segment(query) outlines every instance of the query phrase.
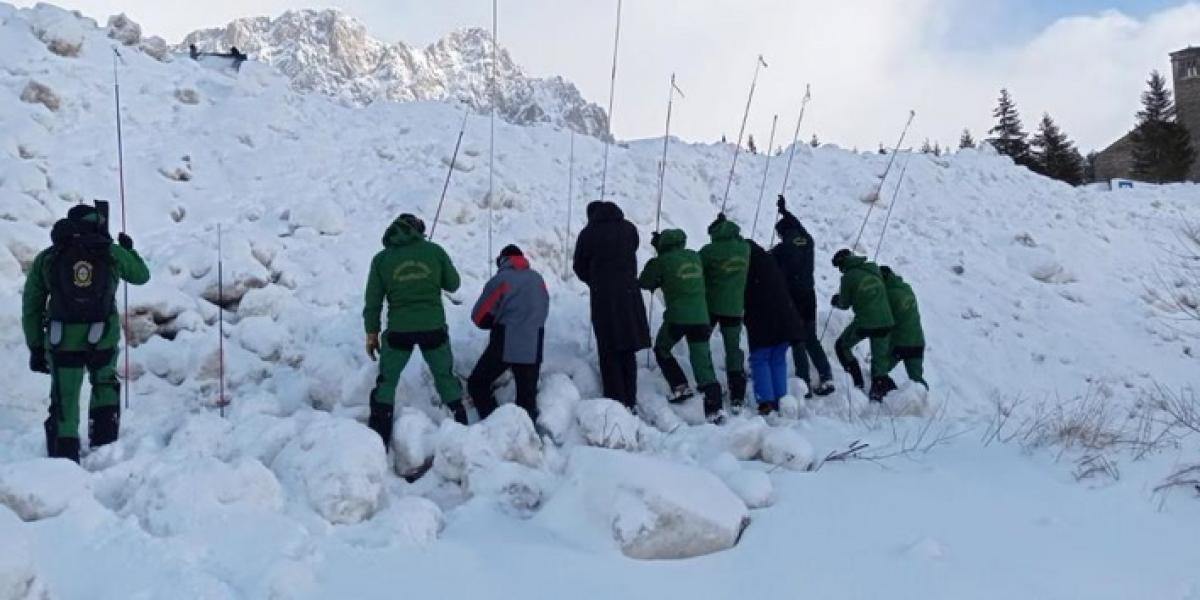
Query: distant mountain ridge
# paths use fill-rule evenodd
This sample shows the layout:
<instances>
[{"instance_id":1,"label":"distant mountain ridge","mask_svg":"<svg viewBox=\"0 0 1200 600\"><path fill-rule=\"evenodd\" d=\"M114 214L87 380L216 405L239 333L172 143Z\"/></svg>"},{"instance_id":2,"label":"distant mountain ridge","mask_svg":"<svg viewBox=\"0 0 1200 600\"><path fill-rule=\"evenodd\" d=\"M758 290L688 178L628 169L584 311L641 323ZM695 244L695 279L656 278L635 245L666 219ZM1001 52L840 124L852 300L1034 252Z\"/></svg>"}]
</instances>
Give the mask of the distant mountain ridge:
<instances>
[{"instance_id":1,"label":"distant mountain ridge","mask_svg":"<svg viewBox=\"0 0 1200 600\"><path fill-rule=\"evenodd\" d=\"M362 106L377 101L458 101L480 112L491 109L492 37L485 29L473 28L455 31L423 50L398 42L389 44L371 36L361 22L335 9L288 11L276 18L258 17L236 19L224 27L194 31L179 45L181 50L194 43L201 51L223 51L234 45L253 59L275 66L291 79L294 89L325 94ZM538 78L527 75L503 48L497 49L497 115L514 124L550 123L602 139L607 136L608 118L602 107L586 101L575 86L561 77Z\"/></svg>"}]
</instances>

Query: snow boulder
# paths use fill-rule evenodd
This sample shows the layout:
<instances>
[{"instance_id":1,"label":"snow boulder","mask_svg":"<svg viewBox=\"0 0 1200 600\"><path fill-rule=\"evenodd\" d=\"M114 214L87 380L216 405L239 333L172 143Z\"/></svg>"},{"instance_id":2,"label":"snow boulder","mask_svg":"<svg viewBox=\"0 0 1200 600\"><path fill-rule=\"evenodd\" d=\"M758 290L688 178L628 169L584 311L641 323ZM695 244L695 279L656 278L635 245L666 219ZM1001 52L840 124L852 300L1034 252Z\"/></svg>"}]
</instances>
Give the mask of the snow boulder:
<instances>
[{"instance_id":1,"label":"snow boulder","mask_svg":"<svg viewBox=\"0 0 1200 600\"><path fill-rule=\"evenodd\" d=\"M708 469L721 478L731 490L741 498L749 508L755 509L768 507L774 503L774 492L773 485L768 475L761 471L745 469L733 455L728 453L722 453L708 465Z\"/></svg>"},{"instance_id":2,"label":"snow boulder","mask_svg":"<svg viewBox=\"0 0 1200 600\"><path fill-rule=\"evenodd\" d=\"M123 13L110 16L107 23L107 36L121 43L126 46L133 46L139 44L142 40L142 29L140 25L132 20Z\"/></svg>"},{"instance_id":3,"label":"snow boulder","mask_svg":"<svg viewBox=\"0 0 1200 600\"><path fill-rule=\"evenodd\" d=\"M213 523L228 519L233 511L248 511L260 515L277 511L283 507L283 493L277 478L259 461L248 458L229 463L207 456L181 456L174 459L156 462L126 481L125 485L135 488L121 512L135 516L144 530L155 536L165 537L203 530Z\"/></svg>"},{"instance_id":4,"label":"snow boulder","mask_svg":"<svg viewBox=\"0 0 1200 600\"><path fill-rule=\"evenodd\" d=\"M547 432L556 443L561 443L565 442L574 424L575 410L580 401L580 392L567 374L555 373L545 377L539 387L539 393L537 401L539 410L538 424Z\"/></svg>"},{"instance_id":5,"label":"snow boulder","mask_svg":"<svg viewBox=\"0 0 1200 600\"><path fill-rule=\"evenodd\" d=\"M65 57L74 57L78 56L83 45L86 34L85 23L83 18L65 10L46 4L39 3L32 9L31 28L33 32L46 46L52 53ZM90 26L95 27L95 23L91 21Z\"/></svg>"},{"instance_id":6,"label":"snow boulder","mask_svg":"<svg viewBox=\"0 0 1200 600\"><path fill-rule=\"evenodd\" d=\"M0 466L0 505L6 506L24 521L36 521L58 516L72 504L83 498L90 498L92 494L89 474L74 463L66 460L39 458Z\"/></svg>"},{"instance_id":7,"label":"snow boulder","mask_svg":"<svg viewBox=\"0 0 1200 600\"><path fill-rule=\"evenodd\" d=\"M272 463L272 469L286 488L293 494L306 499L312 508L323 517L334 524L347 524L360 522L371 517L379 508L384 492L383 482L387 467L384 449L376 433L352 420L322 415L313 420L298 436L286 445Z\"/></svg>"},{"instance_id":8,"label":"snow boulder","mask_svg":"<svg viewBox=\"0 0 1200 600\"><path fill-rule=\"evenodd\" d=\"M724 427L720 431L727 449L737 460L752 460L758 458L762 450L763 440L769 428L765 420L760 416L755 415L749 418L734 418Z\"/></svg>"},{"instance_id":9,"label":"snow boulder","mask_svg":"<svg viewBox=\"0 0 1200 600\"><path fill-rule=\"evenodd\" d=\"M808 470L815 461L815 451L810 442L793 429L785 427L773 428L764 435L762 446L762 460L768 463L794 470Z\"/></svg>"},{"instance_id":10,"label":"snow boulder","mask_svg":"<svg viewBox=\"0 0 1200 600\"><path fill-rule=\"evenodd\" d=\"M622 404L610 399L601 398L583 401L579 403L576 413L579 429L589 445L613 449L622 449L635 451L641 448L640 431L643 426L641 420L634 416Z\"/></svg>"},{"instance_id":11,"label":"snow boulder","mask_svg":"<svg viewBox=\"0 0 1200 600\"><path fill-rule=\"evenodd\" d=\"M33 551L31 545L22 528L21 521L8 510L0 508L0 538L3 542L4 551L0 553L0 598L7 600L44 600L52 597L44 585L33 561Z\"/></svg>"},{"instance_id":12,"label":"snow boulder","mask_svg":"<svg viewBox=\"0 0 1200 600\"><path fill-rule=\"evenodd\" d=\"M695 557L729 549L737 544L750 519L747 507L716 475L696 467L669 462L643 455L589 447L575 447L568 458L564 482L537 517L546 526L567 539L585 537L602 544L615 543L626 556L639 559L677 559Z\"/></svg>"},{"instance_id":13,"label":"snow boulder","mask_svg":"<svg viewBox=\"0 0 1200 600\"><path fill-rule=\"evenodd\" d=\"M288 220L290 225L293 229L305 227L310 228L323 235L337 235L343 233L346 228L346 215L340 204L321 199L303 202L291 209Z\"/></svg>"},{"instance_id":14,"label":"snow boulder","mask_svg":"<svg viewBox=\"0 0 1200 600\"><path fill-rule=\"evenodd\" d=\"M513 462L535 469L540 468L544 462L543 446L526 411L512 404L505 404L496 409L486 420L469 427L464 427L452 421L444 421L438 435L438 446L433 468L446 479L463 483L470 487L470 477L474 474L489 469L502 462Z\"/></svg>"},{"instance_id":15,"label":"snow boulder","mask_svg":"<svg viewBox=\"0 0 1200 600\"><path fill-rule=\"evenodd\" d=\"M397 474L406 478L414 477L427 471L430 467L436 454L438 429L429 416L422 411L408 407L403 407L394 425L391 443L393 451L394 467Z\"/></svg>"}]
</instances>

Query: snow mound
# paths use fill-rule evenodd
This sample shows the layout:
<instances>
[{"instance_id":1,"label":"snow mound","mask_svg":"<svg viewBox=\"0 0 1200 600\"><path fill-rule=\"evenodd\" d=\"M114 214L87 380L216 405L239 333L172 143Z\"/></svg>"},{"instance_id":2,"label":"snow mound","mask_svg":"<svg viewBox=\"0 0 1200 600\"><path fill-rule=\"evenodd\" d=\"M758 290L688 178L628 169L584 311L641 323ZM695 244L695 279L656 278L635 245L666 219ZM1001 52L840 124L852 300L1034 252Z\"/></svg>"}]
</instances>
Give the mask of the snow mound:
<instances>
[{"instance_id":1,"label":"snow mound","mask_svg":"<svg viewBox=\"0 0 1200 600\"><path fill-rule=\"evenodd\" d=\"M283 507L283 492L273 473L257 460L244 459L231 464L209 457L189 457L184 460L155 462L148 473L140 478L140 483L121 512L134 515L147 532L160 537L172 536L192 531L201 531L235 511L249 511L260 515L276 511Z\"/></svg>"},{"instance_id":2,"label":"snow mound","mask_svg":"<svg viewBox=\"0 0 1200 600\"><path fill-rule=\"evenodd\" d=\"M82 498L91 498L92 491L88 473L71 461L59 459L34 459L0 466L0 504L9 508L24 521L35 521L56 517Z\"/></svg>"},{"instance_id":3,"label":"snow mound","mask_svg":"<svg viewBox=\"0 0 1200 600\"><path fill-rule=\"evenodd\" d=\"M762 451L763 441L769 427L762 417L757 415L749 418L739 418L731 419L725 427L720 429L727 449L737 460L752 460L758 458Z\"/></svg>"},{"instance_id":4,"label":"snow mound","mask_svg":"<svg viewBox=\"0 0 1200 600\"><path fill-rule=\"evenodd\" d=\"M438 446L434 461L434 469L443 477L451 481L464 483L467 490L478 489L471 479L499 467L499 463L510 462L534 469L540 468L544 463L543 444L526 412L513 404L506 404L499 407L485 420L467 428L450 420L444 421L438 434Z\"/></svg>"},{"instance_id":5,"label":"snow mound","mask_svg":"<svg viewBox=\"0 0 1200 600\"><path fill-rule=\"evenodd\" d=\"M539 386L538 404L539 412L538 424L546 431L555 442L560 444L566 441L575 421L576 408L580 401L580 394L577 388L567 375L560 373L555 373L544 378Z\"/></svg>"},{"instance_id":6,"label":"snow mound","mask_svg":"<svg viewBox=\"0 0 1200 600\"><path fill-rule=\"evenodd\" d=\"M610 399L601 398L581 401L577 409L577 419L579 428L584 438L589 445L612 449L621 449L635 451L641 448L641 432L644 426L641 420L634 416L621 404Z\"/></svg>"},{"instance_id":7,"label":"snow mound","mask_svg":"<svg viewBox=\"0 0 1200 600\"><path fill-rule=\"evenodd\" d=\"M279 452L271 467L291 494L307 499L311 508L331 523L340 524L357 523L369 518L379 509L383 496L383 482L387 467L385 453L376 433L356 422L319 415Z\"/></svg>"},{"instance_id":8,"label":"snow mound","mask_svg":"<svg viewBox=\"0 0 1200 600\"><path fill-rule=\"evenodd\" d=\"M813 465L815 458L815 450L810 442L793 429L785 427L772 428L764 437L762 444L762 458L767 463L788 468L794 470L807 470Z\"/></svg>"},{"instance_id":9,"label":"snow mound","mask_svg":"<svg viewBox=\"0 0 1200 600\"><path fill-rule=\"evenodd\" d=\"M0 536L4 549L0 554L0 598L7 600L47 600L52 597L44 585L34 562L32 549L28 539L23 532L20 520L10 511L0 508Z\"/></svg>"},{"instance_id":10,"label":"snow mound","mask_svg":"<svg viewBox=\"0 0 1200 600\"><path fill-rule=\"evenodd\" d=\"M402 477L408 477L427 470L430 466L436 454L438 429L429 416L422 411L408 407L403 407L394 425L391 443L395 472Z\"/></svg>"},{"instance_id":11,"label":"snow mound","mask_svg":"<svg viewBox=\"0 0 1200 600\"><path fill-rule=\"evenodd\" d=\"M722 479L725 484L746 503L747 507L753 509L766 508L774 503L774 487L768 475L761 471L745 469L732 454L722 453L708 465L708 469Z\"/></svg>"},{"instance_id":12,"label":"snow mound","mask_svg":"<svg viewBox=\"0 0 1200 600\"><path fill-rule=\"evenodd\" d=\"M347 527L340 535L342 540L351 545L362 548L383 548L395 545L410 546L423 546L436 541L445 525L444 515L438 505L427 499L416 496L404 496L392 500L368 521Z\"/></svg>"},{"instance_id":13,"label":"snow mound","mask_svg":"<svg viewBox=\"0 0 1200 600\"><path fill-rule=\"evenodd\" d=\"M74 57L78 56L82 48L87 33L84 20L68 11L46 4L38 4L32 11L30 22L32 31L46 46L52 53L65 57ZM89 24L94 28L93 22Z\"/></svg>"},{"instance_id":14,"label":"snow mound","mask_svg":"<svg viewBox=\"0 0 1200 600\"><path fill-rule=\"evenodd\" d=\"M539 519L565 537L579 536L579 530L562 528L582 521L593 537L606 538L617 545L625 556L640 559L674 559L694 557L729 549L736 545L750 520L746 505L716 476L705 470L643 455L589 447L575 447L568 458L564 484L539 515Z\"/></svg>"}]
</instances>

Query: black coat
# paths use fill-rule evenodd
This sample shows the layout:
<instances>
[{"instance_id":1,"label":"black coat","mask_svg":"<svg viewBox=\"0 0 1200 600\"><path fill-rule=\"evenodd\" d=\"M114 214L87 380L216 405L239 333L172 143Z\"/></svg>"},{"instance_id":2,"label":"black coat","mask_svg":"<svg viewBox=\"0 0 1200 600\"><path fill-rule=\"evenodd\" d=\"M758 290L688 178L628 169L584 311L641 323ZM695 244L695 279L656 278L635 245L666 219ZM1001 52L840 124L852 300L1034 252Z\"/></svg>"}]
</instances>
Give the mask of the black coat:
<instances>
[{"instance_id":1,"label":"black coat","mask_svg":"<svg viewBox=\"0 0 1200 600\"><path fill-rule=\"evenodd\" d=\"M795 216L784 210L776 228L780 236L780 243L770 250L786 279L789 290L795 295L814 288L814 240Z\"/></svg>"},{"instance_id":2,"label":"black coat","mask_svg":"<svg viewBox=\"0 0 1200 600\"><path fill-rule=\"evenodd\" d=\"M750 262L745 295L745 313L744 320L751 349L795 343L803 339L802 319L793 304L785 278L772 256L755 243L751 242Z\"/></svg>"},{"instance_id":3,"label":"black coat","mask_svg":"<svg viewBox=\"0 0 1200 600\"><path fill-rule=\"evenodd\" d=\"M650 335L646 310L637 279L637 262L636 253L639 246L639 237L636 227L626 219L618 206L610 202L594 202L588 206L588 223L578 236L573 263L574 272L590 289L592 321L599 353L638 351L650 347Z\"/></svg>"}]
</instances>

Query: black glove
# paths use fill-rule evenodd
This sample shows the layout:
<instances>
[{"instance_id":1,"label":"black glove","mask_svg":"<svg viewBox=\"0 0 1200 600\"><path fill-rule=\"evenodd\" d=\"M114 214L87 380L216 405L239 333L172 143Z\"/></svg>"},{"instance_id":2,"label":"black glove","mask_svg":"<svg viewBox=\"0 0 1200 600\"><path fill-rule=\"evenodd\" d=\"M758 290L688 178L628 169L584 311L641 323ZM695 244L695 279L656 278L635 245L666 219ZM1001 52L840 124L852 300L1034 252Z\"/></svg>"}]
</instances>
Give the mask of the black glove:
<instances>
[{"instance_id":1,"label":"black glove","mask_svg":"<svg viewBox=\"0 0 1200 600\"><path fill-rule=\"evenodd\" d=\"M660 236L660 232L656 231L651 234L651 243L653 247L657 247Z\"/></svg>"},{"instance_id":2,"label":"black glove","mask_svg":"<svg viewBox=\"0 0 1200 600\"><path fill-rule=\"evenodd\" d=\"M783 212L786 211L786 201L784 195L778 194L777 201L776 205L779 212Z\"/></svg>"},{"instance_id":3,"label":"black glove","mask_svg":"<svg viewBox=\"0 0 1200 600\"><path fill-rule=\"evenodd\" d=\"M122 231L118 236L118 242L120 246L127 250L133 251L134 245L132 238Z\"/></svg>"},{"instance_id":4,"label":"black glove","mask_svg":"<svg viewBox=\"0 0 1200 600\"><path fill-rule=\"evenodd\" d=\"M840 294L834 294L831 299L831 305L836 308L840 308L841 303Z\"/></svg>"},{"instance_id":5,"label":"black glove","mask_svg":"<svg viewBox=\"0 0 1200 600\"><path fill-rule=\"evenodd\" d=\"M45 351L43 348L32 348L30 352L29 367L32 372L49 374L50 372L49 366Z\"/></svg>"},{"instance_id":6,"label":"black glove","mask_svg":"<svg viewBox=\"0 0 1200 600\"><path fill-rule=\"evenodd\" d=\"M450 407L454 420L461 425L468 425L468 416L463 402L460 401L450 405Z\"/></svg>"}]
</instances>

